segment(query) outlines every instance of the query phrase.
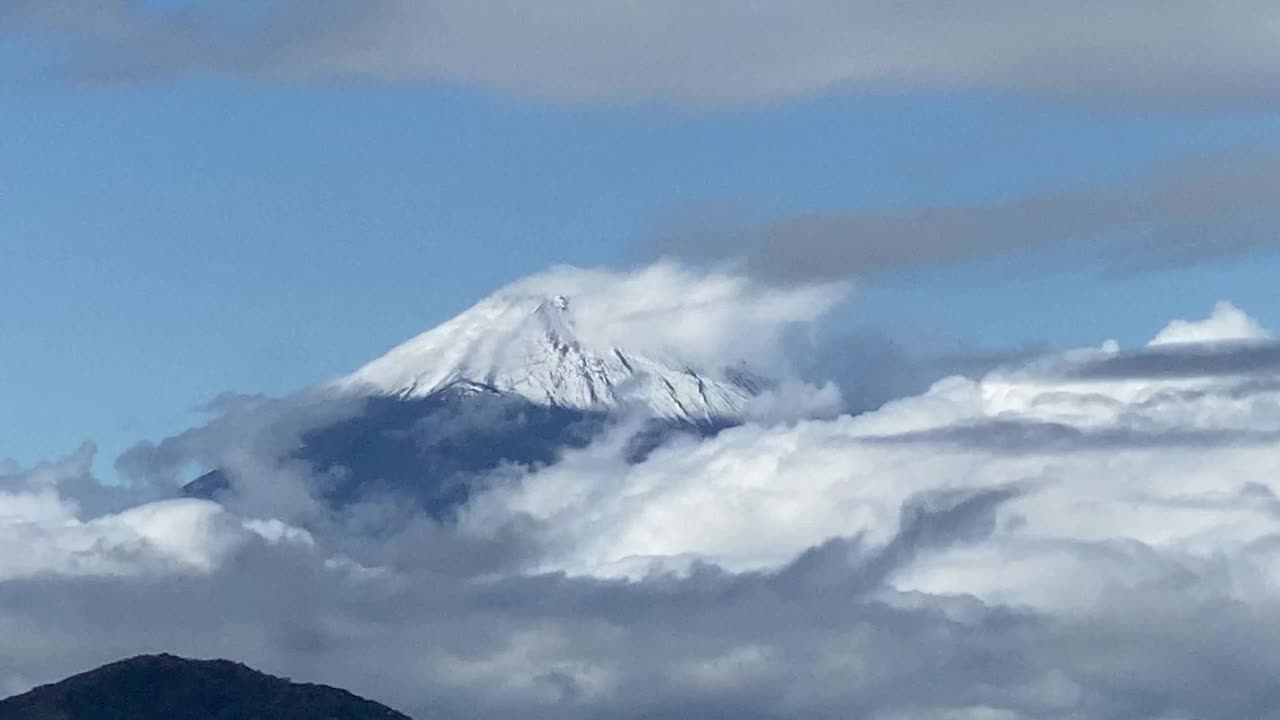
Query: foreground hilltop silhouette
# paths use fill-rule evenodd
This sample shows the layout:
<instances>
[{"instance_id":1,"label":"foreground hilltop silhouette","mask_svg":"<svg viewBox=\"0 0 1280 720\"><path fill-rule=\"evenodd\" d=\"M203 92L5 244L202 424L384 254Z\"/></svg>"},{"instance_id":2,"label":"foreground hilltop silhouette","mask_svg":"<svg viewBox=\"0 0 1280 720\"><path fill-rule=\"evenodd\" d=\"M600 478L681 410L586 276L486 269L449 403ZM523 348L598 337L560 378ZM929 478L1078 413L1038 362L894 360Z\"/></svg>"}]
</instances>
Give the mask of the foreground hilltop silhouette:
<instances>
[{"instance_id":1,"label":"foreground hilltop silhouette","mask_svg":"<svg viewBox=\"0 0 1280 720\"><path fill-rule=\"evenodd\" d=\"M382 705L329 686L297 683L262 673L241 664L223 660L191 660L168 655L151 655L122 660L0 702L0 720L411 720L407 716Z\"/></svg>"}]
</instances>

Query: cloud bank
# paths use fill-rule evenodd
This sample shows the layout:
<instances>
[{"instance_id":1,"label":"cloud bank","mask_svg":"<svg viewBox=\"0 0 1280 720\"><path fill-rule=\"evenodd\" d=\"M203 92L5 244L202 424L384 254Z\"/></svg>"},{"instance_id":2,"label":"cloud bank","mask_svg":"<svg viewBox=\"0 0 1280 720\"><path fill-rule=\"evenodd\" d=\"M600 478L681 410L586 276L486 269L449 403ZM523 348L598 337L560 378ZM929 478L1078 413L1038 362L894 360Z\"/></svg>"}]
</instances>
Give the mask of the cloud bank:
<instances>
[{"instance_id":1,"label":"cloud bank","mask_svg":"<svg viewBox=\"0 0 1280 720\"><path fill-rule=\"evenodd\" d=\"M640 354L661 357L675 356L696 366L714 368L725 363L725 358L742 359L781 373L784 334L789 328L816 322L849 294L849 282L808 283L791 287L771 287L739 274L711 271L695 271L672 261L662 261L631 272L563 267L530 276L499 290L497 294L528 294L544 296L566 295L573 304L575 324L581 336L601 346L624 347Z\"/></svg>"},{"instance_id":2,"label":"cloud bank","mask_svg":"<svg viewBox=\"0 0 1280 720\"><path fill-rule=\"evenodd\" d=\"M616 434L544 468L519 470L473 499L456 521L441 522L376 506L302 531L270 498L227 508L197 501L157 499L152 488L100 488L87 471L91 447L61 463L3 470L0 497L0 691L17 691L123 655L154 650L237 658L291 677L339 684L423 717L799 717L1071 719L1278 717L1274 678L1280 670L1277 469L1280 464L1280 384L1275 364L1231 360L1238 353L1274 352L1275 340L1241 310L1223 303L1206 319L1172 323L1150 347L1122 349L1111 343L1014 362L981 375L952 377L862 415L745 426L659 449L642 463L626 463ZM279 462L286 433L251 444L228 430L258 401L221 403L231 419L153 447L174 459L219 442L256 463L264 486L308 470ZM1158 372L1171 362L1190 363L1200 371Z\"/></svg>"},{"instance_id":3,"label":"cloud bank","mask_svg":"<svg viewBox=\"0 0 1280 720\"><path fill-rule=\"evenodd\" d=\"M919 495L1007 487L1034 480L1034 487L1007 504L1012 539L1034 543L1051 539L1022 537L1032 527L1090 528L1098 537L1121 536L1153 545L1172 540L1163 526L1150 536L1135 522L1131 502L1195 504L1195 498L1218 495L1225 509L1246 486L1270 487L1265 468L1252 465L1280 435L1280 394L1260 380L1273 379L1274 368L1242 367L1223 373L1110 377L1095 370L1123 358L1162 358L1171 334L1186 342L1189 334L1225 354L1273 346L1235 344L1265 337L1256 322L1225 302L1205 321L1176 321L1158 335L1149 349L1122 355L1114 344L1043 358L1028 364L996 370L979 379L947 378L921 395L897 400L872 413L826 421L804 421L785 428L751 425L727 431L712 440L662 449L645 463L611 472L607 484L593 470L608 446L592 447L530 477L515 492L496 492L485 499L544 520L561 534L568 554L556 568L591 573L639 558L702 558L733 569L772 568L825 539L856 532L883 544L900 531L896 511ZM1238 522L1202 515L1206 524L1245 533L1241 545L1267 536L1271 520L1267 510L1252 527L1243 521L1250 499ZM963 582L948 592L974 593ZM1153 511L1163 521L1174 513Z\"/></svg>"},{"instance_id":4,"label":"cloud bank","mask_svg":"<svg viewBox=\"0 0 1280 720\"><path fill-rule=\"evenodd\" d=\"M861 278L881 273L980 261L1031 252L1059 267L1129 272L1181 266L1210 260L1237 257L1260 248L1275 249L1280 225L1276 188L1280 183L1273 154L1264 151L1252 159L1232 154L1187 162L1134 184L1044 192L997 203L944 207L917 207L898 210L799 215L751 227L694 227L667 234L655 243L655 250L695 261L730 262L751 276L786 283L829 282L844 278Z\"/></svg>"},{"instance_id":5,"label":"cloud bank","mask_svg":"<svg viewBox=\"0 0 1280 720\"><path fill-rule=\"evenodd\" d=\"M57 37L69 46L59 68L83 79L138 80L201 72L308 81L337 78L479 87L543 100L585 102L672 101L699 104L755 102L808 96L844 89L881 91L944 90L1003 92L1121 106L1260 107L1275 102L1280 61L1274 35L1280 15L1272 4L1253 0L1211 6L1194 0L1114 2L1032 3L998 0L962 3L809 0L744 3L724 0L601 3L579 0L533 6L513 0L370 1L354 4L333 1L273 0L252 4L199 2L165 5L138 1L17 0L0 11L0 28L25 35Z\"/></svg>"}]
</instances>

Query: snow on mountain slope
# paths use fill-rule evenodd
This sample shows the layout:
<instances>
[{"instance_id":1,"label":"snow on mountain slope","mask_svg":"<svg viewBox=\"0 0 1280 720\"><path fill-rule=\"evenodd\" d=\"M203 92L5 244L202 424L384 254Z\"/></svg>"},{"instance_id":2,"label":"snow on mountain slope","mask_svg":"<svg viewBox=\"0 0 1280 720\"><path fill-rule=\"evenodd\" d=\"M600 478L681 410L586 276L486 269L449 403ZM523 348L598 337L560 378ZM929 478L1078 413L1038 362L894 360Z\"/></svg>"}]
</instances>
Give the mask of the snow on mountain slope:
<instances>
[{"instance_id":1,"label":"snow on mountain slope","mask_svg":"<svg viewBox=\"0 0 1280 720\"><path fill-rule=\"evenodd\" d=\"M575 325L572 304L567 297L501 293L482 301L453 319L397 347L336 383L339 388L410 397L424 397L445 389L475 384L520 395L540 405L595 411L639 410L661 418L696 423L742 418L747 404L760 388L746 371L717 372L692 368L673 359L655 359L580 336Z\"/></svg>"}]
</instances>

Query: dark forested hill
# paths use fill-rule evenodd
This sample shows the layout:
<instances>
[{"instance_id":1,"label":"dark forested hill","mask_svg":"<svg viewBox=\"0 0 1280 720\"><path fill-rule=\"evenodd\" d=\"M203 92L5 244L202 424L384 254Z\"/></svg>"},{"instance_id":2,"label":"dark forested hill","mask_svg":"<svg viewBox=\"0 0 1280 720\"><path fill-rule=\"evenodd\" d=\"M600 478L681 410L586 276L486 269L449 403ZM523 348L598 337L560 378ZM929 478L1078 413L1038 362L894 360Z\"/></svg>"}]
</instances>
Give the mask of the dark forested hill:
<instances>
[{"instance_id":1,"label":"dark forested hill","mask_svg":"<svg viewBox=\"0 0 1280 720\"><path fill-rule=\"evenodd\" d=\"M0 702L0 720L409 720L406 715L330 686L297 683L258 672L240 664L224 660L202 661L183 659L166 654L125 659Z\"/></svg>"}]
</instances>

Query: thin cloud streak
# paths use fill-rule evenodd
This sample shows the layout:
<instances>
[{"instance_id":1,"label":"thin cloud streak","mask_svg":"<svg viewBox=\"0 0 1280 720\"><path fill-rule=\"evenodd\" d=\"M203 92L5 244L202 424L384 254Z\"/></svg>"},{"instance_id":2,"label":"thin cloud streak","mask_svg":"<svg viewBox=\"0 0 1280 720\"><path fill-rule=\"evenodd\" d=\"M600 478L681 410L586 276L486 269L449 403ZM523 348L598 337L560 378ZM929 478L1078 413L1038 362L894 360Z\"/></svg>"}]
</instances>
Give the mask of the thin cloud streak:
<instances>
[{"instance_id":1,"label":"thin cloud streak","mask_svg":"<svg viewBox=\"0 0 1280 720\"><path fill-rule=\"evenodd\" d=\"M1253 250L1280 246L1280 172L1273 153L1262 153L1262 157L1220 157L1189 164L1136 185L1103 189L1045 192L1001 203L950 207L922 207L888 212L828 213L788 217L757 227L695 228L669 233L655 242L654 251L698 261L735 265L754 276L777 282L798 283L864 277L882 273L986 260L1021 253L1038 253L1053 260L1052 266L1126 273L1151 270L1237 256Z\"/></svg>"},{"instance_id":2,"label":"thin cloud streak","mask_svg":"<svg viewBox=\"0 0 1280 720\"><path fill-rule=\"evenodd\" d=\"M597 3L583 0L536 5L509 0L367 1L358 5L330 0L282 0L232 5L198 1L167 9L141 1L17 0L0 19L10 29L60 37L72 44L71 60L59 70L93 81L150 81L196 71L293 81L316 81L330 78L472 86L543 100L577 102L671 101L699 105L765 102L845 90L899 91L928 90L997 92L1121 107L1264 107L1278 100L1280 57L1273 30L1279 16L1273 3L1241 0L1226 7L1187 0L1168 1L1037 3L997 0L962 3L811 0L744 3L726 0Z\"/></svg>"}]
</instances>

